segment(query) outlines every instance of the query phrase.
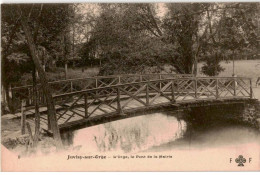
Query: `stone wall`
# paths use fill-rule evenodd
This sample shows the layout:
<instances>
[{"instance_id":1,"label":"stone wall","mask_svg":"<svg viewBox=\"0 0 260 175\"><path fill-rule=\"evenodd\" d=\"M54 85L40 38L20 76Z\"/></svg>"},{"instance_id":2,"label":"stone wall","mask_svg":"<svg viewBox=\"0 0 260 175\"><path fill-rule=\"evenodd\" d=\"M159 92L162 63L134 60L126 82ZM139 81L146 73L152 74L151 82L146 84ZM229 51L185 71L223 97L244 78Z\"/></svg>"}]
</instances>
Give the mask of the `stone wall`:
<instances>
[{"instance_id":1,"label":"stone wall","mask_svg":"<svg viewBox=\"0 0 260 175\"><path fill-rule=\"evenodd\" d=\"M245 104L245 106L243 112L240 117L242 121L251 125L252 125L260 130L260 101L256 100L258 101L253 101Z\"/></svg>"},{"instance_id":2,"label":"stone wall","mask_svg":"<svg viewBox=\"0 0 260 175\"><path fill-rule=\"evenodd\" d=\"M241 101L236 103L232 103L228 104L229 103L214 105L203 106L191 107L189 108L184 110L184 115L187 121L191 122L195 127L205 127L209 126L209 128L211 124L215 122L230 122L246 124L259 129L260 131L260 102L257 100L244 100L246 101Z\"/></svg>"}]
</instances>

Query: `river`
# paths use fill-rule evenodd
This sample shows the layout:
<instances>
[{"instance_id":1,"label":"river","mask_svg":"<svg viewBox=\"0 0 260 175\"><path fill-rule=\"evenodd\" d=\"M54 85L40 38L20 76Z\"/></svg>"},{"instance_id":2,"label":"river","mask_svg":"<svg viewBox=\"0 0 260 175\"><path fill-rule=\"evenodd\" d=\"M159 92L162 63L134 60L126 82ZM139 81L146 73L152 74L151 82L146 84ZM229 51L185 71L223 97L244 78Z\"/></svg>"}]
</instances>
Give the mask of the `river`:
<instances>
[{"instance_id":1,"label":"river","mask_svg":"<svg viewBox=\"0 0 260 175\"><path fill-rule=\"evenodd\" d=\"M1 154L7 157L5 165L11 170L16 169L23 171L255 171L259 171L260 161L259 162L260 150L260 135L259 131L251 127L231 122L225 121L223 119L209 120L201 126L201 122L194 122L188 119L179 119L175 112L167 111L133 117L90 127L67 132L62 134L64 144L67 149L56 151L54 146L50 148L47 140L35 154L31 155L23 156L19 159L17 155L6 150ZM246 161L244 166L238 166L236 159L241 156L245 157Z\"/></svg>"},{"instance_id":2,"label":"river","mask_svg":"<svg viewBox=\"0 0 260 175\"><path fill-rule=\"evenodd\" d=\"M248 143L260 144L260 132L257 130L251 127L220 120L212 121L205 125L194 127L192 123L190 124L182 119L178 119L176 113L170 112L165 112L163 113L156 113L143 115L94 126L69 132L63 135L63 139L65 144L85 150L88 152L118 152L127 153L150 152L168 151L173 150L215 148L226 146L235 146Z\"/></svg>"}]
</instances>

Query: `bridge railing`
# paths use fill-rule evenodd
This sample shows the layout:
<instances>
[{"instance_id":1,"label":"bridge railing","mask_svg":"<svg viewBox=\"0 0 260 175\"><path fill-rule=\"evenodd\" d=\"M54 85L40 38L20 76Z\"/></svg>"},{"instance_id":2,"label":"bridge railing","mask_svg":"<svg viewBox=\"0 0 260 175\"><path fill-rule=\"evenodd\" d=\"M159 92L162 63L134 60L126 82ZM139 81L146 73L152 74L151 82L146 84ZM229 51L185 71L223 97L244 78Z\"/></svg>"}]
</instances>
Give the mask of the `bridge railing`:
<instances>
[{"instance_id":1,"label":"bridge railing","mask_svg":"<svg viewBox=\"0 0 260 175\"><path fill-rule=\"evenodd\" d=\"M107 87L114 85L129 83L141 82L142 81L157 80L176 77L191 77L194 75L188 74L123 74L125 75L120 75L100 76L83 78L63 80L50 82L49 83L50 88L53 95L58 95L66 93L79 91L83 90L96 88ZM33 87L32 85L25 86L15 87L11 88L13 106L17 106L17 111L19 111L22 98L26 100L26 107L34 106ZM42 90L39 83L37 88L39 103L43 107L46 103L46 99Z\"/></svg>"},{"instance_id":2,"label":"bridge railing","mask_svg":"<svg viewBox=\"0 0 260 175\"><path fill-rule=\"evenodd\" d=\"M57 115L58 123L61 127L69 122L77 121L81 119L86 119L90 117L96 117L107 116L115 114L122 114L132 110L136 110L158 105L184 102L189 101L194 101L208 99L252 98L252 88L251 79L240 77L223 77L219 78L213 77L183 77L177 78L170 78L127 83L123 84L112 85L105 87L101 87L74 92L72 92L54 96L55 105L61 107L56 111Z\"/></svg>"}]
</instances>

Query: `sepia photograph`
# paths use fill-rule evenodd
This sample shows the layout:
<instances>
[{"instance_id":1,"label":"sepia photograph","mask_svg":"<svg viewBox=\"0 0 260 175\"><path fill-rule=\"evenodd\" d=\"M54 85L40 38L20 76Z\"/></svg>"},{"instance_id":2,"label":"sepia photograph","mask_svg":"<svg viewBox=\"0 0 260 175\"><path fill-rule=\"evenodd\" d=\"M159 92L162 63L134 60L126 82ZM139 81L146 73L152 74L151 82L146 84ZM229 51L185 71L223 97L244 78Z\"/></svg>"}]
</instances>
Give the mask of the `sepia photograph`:
<instances>
[{"instance_id":1,"label":"sepia photograph","mask_svg":"<svg viewBox=\"0 0 260 175\"><path fill-rule=\"evenodd\" d=\"M119 172L182 171L188 172L201 171L215 172L224 171L240 172L249 171L260 171L260 55L259 50L260 36L260 2L175 2L89 3L1 3L1 171L6 172Z\"/></svg>"}]
</instances>

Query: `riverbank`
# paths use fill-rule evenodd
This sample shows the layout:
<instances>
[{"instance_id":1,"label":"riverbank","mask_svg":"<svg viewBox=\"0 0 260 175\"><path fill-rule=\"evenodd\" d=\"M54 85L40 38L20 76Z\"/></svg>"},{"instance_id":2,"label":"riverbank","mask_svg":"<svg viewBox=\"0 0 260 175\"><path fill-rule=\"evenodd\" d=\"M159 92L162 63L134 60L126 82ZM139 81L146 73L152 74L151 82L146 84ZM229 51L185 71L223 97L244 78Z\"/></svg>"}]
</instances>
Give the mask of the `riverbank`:
<instances>
[{"instance_id":1,"label":"riverbank","mask_svg":"<svg viewBox=\"0 0 260 175\"><path fill-rule=\"evenodd\" d=\"M29 133L28 135L28 130L26 127L25 132L26 134L22 135L21 132L21 123L20 119L14 116L11 115L13 114L8 114L8 116L2 116L1 123L1 144L9 150L10 150L18 156L20 157L27 156L34 153L36 149L37 150L41 150L41 153L46 153L52 152L56 149L53 138L50 137L42 133L39 136L39 140L37 148L31 148L30 144ZM34 125L31 125L31 130L34 135L35 130Z\"/></svg>"}]
</instances>

